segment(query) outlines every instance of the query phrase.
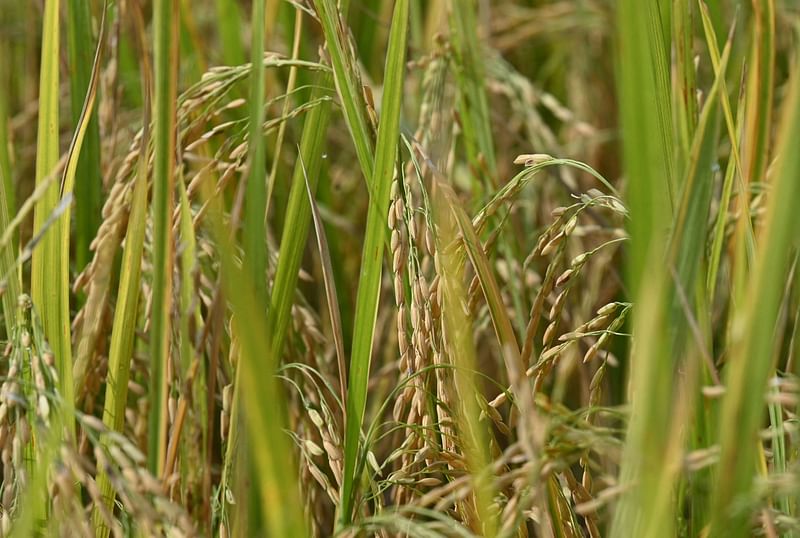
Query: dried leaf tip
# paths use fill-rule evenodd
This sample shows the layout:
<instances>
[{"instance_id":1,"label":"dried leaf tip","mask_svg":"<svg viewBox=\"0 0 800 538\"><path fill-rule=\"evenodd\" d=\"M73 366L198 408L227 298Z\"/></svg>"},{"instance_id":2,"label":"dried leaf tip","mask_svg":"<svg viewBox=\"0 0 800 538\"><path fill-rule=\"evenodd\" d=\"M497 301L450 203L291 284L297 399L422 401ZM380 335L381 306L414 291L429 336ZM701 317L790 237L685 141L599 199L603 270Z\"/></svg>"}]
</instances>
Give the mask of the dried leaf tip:
<instances>
[{"instance_id":1,"label":"dried leaf tip","mask_svg":"<svg viewBox=\"0 0 800 538\"><path fill-rule=\"evenodd\" d=\"M514 164L519 165L521 164L527 167L534 166L554 159L548 154L538 153L536 154L524 154L520 155L514 160Z\"/></svg>"}]
</instances>

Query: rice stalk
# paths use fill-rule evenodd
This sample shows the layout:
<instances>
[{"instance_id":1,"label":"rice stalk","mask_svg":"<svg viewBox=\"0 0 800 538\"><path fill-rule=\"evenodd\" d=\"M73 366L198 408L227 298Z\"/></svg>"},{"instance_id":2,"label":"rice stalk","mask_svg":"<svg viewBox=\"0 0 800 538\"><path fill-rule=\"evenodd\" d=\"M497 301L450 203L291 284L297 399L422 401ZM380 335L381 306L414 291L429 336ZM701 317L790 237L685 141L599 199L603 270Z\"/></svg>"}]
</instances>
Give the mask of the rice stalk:
<instances>
[{"instance_id":1,"label":"rice stalk","mask_svg":"<svg viewBox=\"0 0 800 538\"><path fill-rule=\"evenodd\" d=\"M153 265L156 269L153 280L150 351L151 355L150 418L148 429L148 466L151 473L159 477L163 470L166 449L167 371L170 359L170 342L172 298L172 268L173 244L171 220L173 211L175 150L178 53L177 29L179 21L178 4L176 0L160 0L154 3L154 76L153 137L154 148L152 213L155 238L153 249Z\"/></svg>"}]
</instances>

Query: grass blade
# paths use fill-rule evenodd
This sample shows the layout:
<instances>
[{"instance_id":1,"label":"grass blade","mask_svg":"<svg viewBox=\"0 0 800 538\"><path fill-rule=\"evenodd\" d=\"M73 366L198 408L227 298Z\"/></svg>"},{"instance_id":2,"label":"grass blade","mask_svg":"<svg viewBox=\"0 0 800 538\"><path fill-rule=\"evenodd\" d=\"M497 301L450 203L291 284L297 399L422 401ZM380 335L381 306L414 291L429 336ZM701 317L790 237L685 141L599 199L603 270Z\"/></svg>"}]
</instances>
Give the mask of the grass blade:
<instances>
[{"instance_id":1,"label":"grass blade","mask_svg":"<svg viewBox=\"0 0 800 538\"><path fill-rule=\"evenodd\" d=\"M655 536L672 536L671 519L662 509L663 496L659 496L662 474L648 471L662 468L668 447L666 429L652 430L651 424L668 424L672 391L673 363L668 339L658 328L667 323L667 275L664 270L663 251L670 222L670 204L664 202L673 199L672 159L669 147L669 99L664 99L663 75L664 53L658 18L658 8L654 3L625 0L618 3L617 14L620 57L618 77L625 172L629 180L627 193L631 215L631 245L628 258L628 284L637 307L633 325L638 344L631 352L631 372L632 410L621 471L621 482L636 484L620 499L611 528L611 536L637 536L652 528Z\"/></svg>"},{"instance_id":2,"label":"grass blade","mask_svg":"<svg viewBox=\"0 0 800 538\"><path fill-rule=\"evenodd\" d=\"M345 460L341 499L340 521L344 526L352 521L354 503L360 479L356 471L362 422L366 406L366 397L380 287L387 211L398 151L400 130L400 112L402 102L409 6L407 0L397 0L393 12L385 72L383 104L375 155L374 174L371 178L373 194L369 205L354 321L353 345L351 358L347 402L347 417L344 446Z\"/></svg>"},{"instance_id":3,"label":"grass blade","mask_svg":"<svg viewBox=\"0 0 800 538\"><path fill-rule=\"evenodd\" d=\"M144 23L139 5L131 7L135 30L135 38L141 61L142 91L144 102L142 137L142 148L146 148L140 155L123 255L117 301L112 328L108 359L108 374L102 419L110 431L121 432L123 428L131 366L139 308L141 273L148 206L148 166L151 111L152 71L148 56L145 51ZM114 503L114 491L107 475L101 472L97 478L98 487L106 503L106 509L111 510ZM92 520L96 538L106 538L110 531L98 507L94 507Z\"/></svg>"},{"instance_id":4,"label":"grass blade","mask_svg":"<svg viewBox=\"0 0 800 538\"><path fill-rule=\"evenodd\" d=\"M60 230L63 223L59 220L42 238L41 242L32 254L31 285L33 304L40 313L45 336L51 347L56 358L56 367L60 377L60 390L69 407L73 404L72 369L69 307L69 267L64 263L69 251L67 244L65 253ZM59 160L59 67L58 63L60 27L58 18L59 0L48 0L45 4L40 77L39 114L37 141L36 176L37 186L43 183L54 170ZM42 197L36 204L34 211L34 236L44 229L46 221L60 203L60 187L54 182L48 185Z\"/></svg>"},{"instance_id":5,"label":"grass blade","mask_svg":"<svg viewBox=\"0 0 800 538\"><path fill-rule=\"evenodd\" d=\"M277 172L281 161L280 157L284 139L287 123L280 124L273 152L274 157L271 166L269 176L267 180L265 208L265 218L269 213ZM301 10L295 10L295 16L294 33L292 49L292 59L298 59L302 33L302 26L303 16ZM287 97L295 90L298 70L296 66L291 66L285 92L287 96L284 102L282 113L283 116L288 116L292 100Z\"/></svg>"},{"instance_id":6,"label":"grass blade","mask_svg":"<svg viewBox=\"0 0 800 538\"><path fill-rule=\"evenodd\" d=\"M311 111L304 122L300 145L300 160L295 165L281 240L278 262L271 292L267 321L267 332L269 356L274 366L279 363L285 340L299 271L311 221L311 210L305 184L307 178L312 192L316 191L321 171L325 140L331 113L331 103L325 100ZM330 91L333 82L330 75L319 75L317 87L311 97L316 98Z\"/></svg>"},{"instance_id":7,"label":"grass blade","mask_svg":"<svg viewBox=\"0 0 800 538\"><path fill-rule=\"evenodd\" d=\"M99 128L96 116L91 115L86 130L85 138L78 162L76 176L82 179L76 182L75 189L76 208L75 215L75 266L82 269L90 259L89 246L99 226L102 191ZM73 123L77 128L81 120L82 106L89 87L92 74L93 58L90 3L83 0L67 0L67 38L70 68L70 92ZM101 31L100 40L105 39Z\"/></svg>"},{"instance_id":8,"label":"grass blade","mask_svg":"<svg viewBox=\"0 0 800 538\"><path fill-rule=\"evenodd\" d=\"M127 398L131 359L133 355L136 324L138 314L141 268L147 208L147 187L146 174L143 170L138 173L133 194L133 204L129 220L131 224L128 229L123 256L117 304L115 309L109 354L108 376L103 414L103 422L111 431L122 431ZM98 486L108 502L106 506L110 510L113 505L113 490L107 477L103 473L98 479ZM97 510L93 518L96 527L96 535L107 536L110 530L105 525ZM142 164L140 168L145 168L147 164Z\"/></svg>"},{"instance_id":9,"label":"grass blade","mask_svg":"<svg viewBox=\"0 0 800 538\"><path fill-rule=\"evenodd\" d=\"M779 158L765 223L760 237L762 242L757 255L755 270L747 291L746 304L736 317L729 347L734 350L729 362L726 394L720 419L720 466L713 494L711 536L744 536L748 533L747 513L734 511L733 502L750 489L755 468L756 448L759 443L757 435L764 412L763 400L768 378L775 367L772 360L775 341L775 329L783 294L783 288L792 250L800 230L796 216L796 201L800 195L800 155L793 147L800 135L800 66L795 59L792 85L785 105L784 122L781 132Z\"/></svg>"}]
</instances>

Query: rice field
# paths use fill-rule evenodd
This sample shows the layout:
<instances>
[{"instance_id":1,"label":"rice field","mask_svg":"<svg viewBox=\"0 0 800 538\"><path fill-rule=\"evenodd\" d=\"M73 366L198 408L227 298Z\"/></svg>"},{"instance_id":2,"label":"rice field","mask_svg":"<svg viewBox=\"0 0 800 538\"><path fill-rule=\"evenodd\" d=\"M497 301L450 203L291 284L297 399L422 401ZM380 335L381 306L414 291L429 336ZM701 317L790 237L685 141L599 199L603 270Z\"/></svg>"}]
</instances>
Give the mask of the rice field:
<instances>
[{"instance_id":1,"label":"rice field","mask_svg":"<svg viewBox=\"0 0 800 538\"><path fill-rule=\"evenodd\" d=\"M800 215L800 3L782 0L0 0L0 536L429 537L800 537Z\"/></svg>"}]
</instances>

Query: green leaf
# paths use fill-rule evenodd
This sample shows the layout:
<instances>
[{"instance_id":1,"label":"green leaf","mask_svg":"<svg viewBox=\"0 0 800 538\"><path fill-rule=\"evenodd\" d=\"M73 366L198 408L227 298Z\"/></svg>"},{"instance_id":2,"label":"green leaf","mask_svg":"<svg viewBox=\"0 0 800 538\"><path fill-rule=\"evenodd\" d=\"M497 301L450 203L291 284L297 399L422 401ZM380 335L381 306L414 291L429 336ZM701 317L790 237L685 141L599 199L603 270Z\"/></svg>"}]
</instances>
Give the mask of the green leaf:
<instances>
[{"instance_id":1,"label":"green leaf","mask_svg":"<svg viewBox=\"0 0 800 538\"><path fill-rule=\"evenodd\" d=\"M397 0L393 12L385 70L383 106L378 132L373 176L371 182L373 194L369 205L355 312L353 342L350 366L347 405L347 419L344 445L345 459L341 498L342 502L339 517L342 525L351 523L360 477L356 472L362 424L366 406L366 398L382 271L382 262L391 184L394 174L398 151L400 130L400 112L402 103L409 5L407 0Z\"/></svg>"},{"instance_id":2,"label":"green leaf","mask_svg":"<svg viewBox=\"0 0 800 538\"><path fill-rule=\"evenodd\" d=\"M82 269L90 259L89 246L99 228L102 198L102 179L101 175L99 127L96 116L91 115L80 155L76 174L79 179L75 185L75 221L75 266ZM73 123L76 129L81 119L82 107L85 97L89 90L93 62L91 58L93 54L90 3L84 0L67 0L67 37L70 71L70 92Z\"/></svg>"}]
</instances>

